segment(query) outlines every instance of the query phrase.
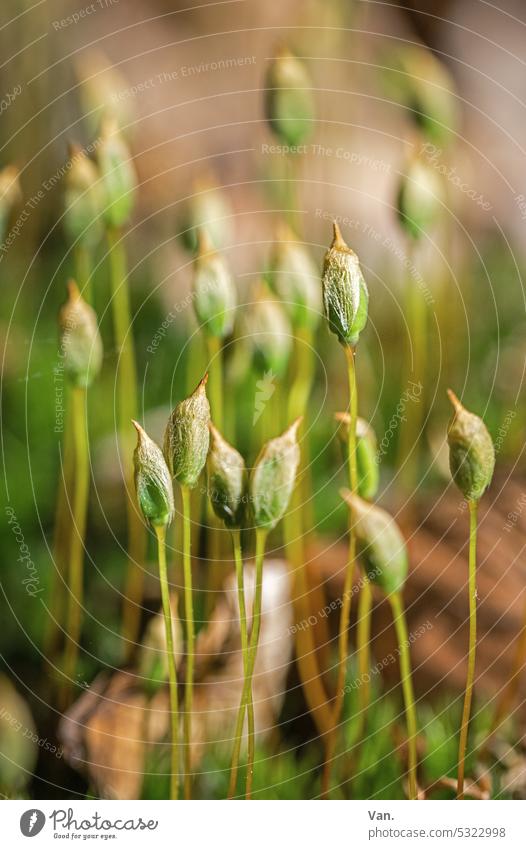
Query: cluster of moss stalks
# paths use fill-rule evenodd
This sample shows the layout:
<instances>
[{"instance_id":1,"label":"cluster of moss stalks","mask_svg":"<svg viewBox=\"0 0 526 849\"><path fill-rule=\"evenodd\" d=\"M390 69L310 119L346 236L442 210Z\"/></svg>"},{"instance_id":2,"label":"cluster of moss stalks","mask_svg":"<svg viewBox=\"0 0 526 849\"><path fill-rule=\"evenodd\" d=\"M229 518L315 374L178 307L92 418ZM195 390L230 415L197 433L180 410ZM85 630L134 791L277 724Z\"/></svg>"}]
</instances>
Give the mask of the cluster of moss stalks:
<instances>
[{"instance_id":1,"label":"cluster of moss stalks","mask_svg":"<svg viewBox=\"0 0 526 849\"><path fill-rule=\"evenodd\" d=\"M115 121L104 117L95 161L73 148L64 221L75 250L78 280L68 284L68 298L60 314L61 348L70 384L70 408L63 449L64 459L57 509L55 555L67 602L66 630L61 701L65 707L71 700L82 627L83 562L89 483L89 446L86 419L86 394L102 365L102 349L97 318L91 306L91 253L104 231L107 239L118 364L116 371L118 425L128 518L128 578L123 635L131 647L137 636L146 525L155 533L165 633L161 652L168 660L162 665L170 693L171 798L178 797L181 778L186 799L192 795L192 724L195 634L194 627L191 545L191 495L207 465L209 502L217 524L208 529L211 540L220 524L229 531L236 570L243 680L234 734L229 796L236 796L245 717L247 728L247 764L244 795L252 797L255 744L253 682L261 627L266 537L281 521L298 617L305 618L313 592L305 568L305 538L311 527L307 446L302 429L314 376L314 334L321 314L344 351L349 390L349 408L337 416L345 447L349 483L340 493L349 510L349 544L338 633L337 672L333 696L322 677L312 631L298 630L296 652L302 687L324 747L320 795L330 796L332 771L341 743L341 720L349 655L349 627L354 577L360 567L357 655L361 671L368 671L373 587L387 598L391 608L399 647L400 673L407 726L407 796L418 799L417 724L403 592L409 566L406 543L393 517L373 502L379 489L376 438L370 425L359 416L356 364L359 341L367 325L369 294L357 254L346 244L336 223L320 276L295 229L294 161L291 157L285 183L289 222L280 229L266 281L260 284L246 320L253 369L284 379L290 362L285 429L279 436L269 431L268 416L261 430L262 446L249 475L243 457L225 438L223 342L233 332L236 295L232 276L221 251L223 214L219 192L198 192L188 209L184 237L195 254L193 278L194 308L208 349L209 371L192 394L177 404L168 420L162 451L137 420L137 381L122 230L132 213L136 181L130 154ZM476 535L478 502L491 480L494 463L493 445L481 418L467 411L452 392L453 415L447 432L452 476L469 506L469 660L458 756L458 798L463 797L465 760L474 676L476 640ZM306 69L294 55L284 49L269 66L265 108L270 129L290 148L308 139L314 123L313 101ZM175 516L174 484L180 490L184 584L185 666L183 721L184 759L180 759L180 704L173 613L166 554L166 533ZM398 202L400 219L412 240L418 239L433 216L433 190L422 162L412 162L401 184ZM241 530L245 540L253 533L255 553L255 590L248 617ZM360 693L360 739L366 734L369 691L365 684ZM409 308L418 341L426 333L412 294ZM443 118L427 116L427 124L416 110L420 126L435 134ZM57 641L56 627L50 628L50 646ZM138 436L132 451L133 425ZM56 604L60 606L63 594L57 591ZM420 423L410 423L415 434Z\"/></svg>"}]
</instances>

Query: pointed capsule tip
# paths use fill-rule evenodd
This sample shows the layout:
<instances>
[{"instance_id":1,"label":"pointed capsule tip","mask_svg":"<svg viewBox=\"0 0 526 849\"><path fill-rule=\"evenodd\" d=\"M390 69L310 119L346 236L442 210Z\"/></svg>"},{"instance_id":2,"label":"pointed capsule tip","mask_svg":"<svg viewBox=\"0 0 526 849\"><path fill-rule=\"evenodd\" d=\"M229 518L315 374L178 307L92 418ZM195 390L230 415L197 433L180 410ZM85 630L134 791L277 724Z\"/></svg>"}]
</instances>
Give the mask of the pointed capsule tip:
<instances>
[{"instance_id":1,"label":"pointed capsule tip","mask_svg":"<svg viewBox=\"0 0 526 849\"><path fill-rule=\"evenodd\" d=\"M76 300L81 298L81 294L76 281L72 278L70 278L67 283L67 289L68 297L72 300Z\"/></svg>"},{"instance_id":2,"label":"pointed capsule tip","mask_svg":"<svg viewBox=\"0 0 526 849\"><path fill-rule=\"evenodd\" d=\"M359 509L360 504L362 503L362 499L358 495L345 487L340 489L340 495L347 505L352 511Z\"/></svg>"},{"instance_id":3,"label":"pointed capsule tip","mask_svg":"<svg viewBox=\"0 0 526 849\"><path fill-rule=\"evenodd\" d=\"M195 393L200 392L204 392L208 379L208 373L207 371L199 382L196 388Z\"/></svg>"},{"instance_id":4,"label":"pointed capsule tip","mask_svg":"<svg viewBox=\"0 0 526 849\"><path fill-rule=\"evenodd\" d=\"M341 497L345 502L349 504L352 500L354 496L353 495L351 491L347 488L344 487L340 488L339 493Z\"/></svg>"},{"instance_id":5,"label":"pointed capsule tip","mask_svg":"<svg viewBox=\"0 0 526 849\"><path fill-rule=\"evenodd\" d=\"M347 246L342 236L340 228L337 221L333 219L333 241L331 247L336 248L346 248Z\"/></svg>"},{"instance_id":6,"label":"pointed capsule tip","mask_svg":"<svg viewBox=\"0 0 526 849\"><path fill-rule=\"evenodd\" d=\"M73 159L82 154L82 148L77 143L72 141L68 141L67 146L68 158Z\"/></svg>"},{"instance_id":7,"label":"pointed capsule tip","mask_svg":"<svg viewBox=\"0 0 526 849\"><path fill-rule=\"evenodd\" d=\"M138 438L138 443L139 445L142 441L143 437L145 434L145 432L143 428L136 420L132 419L131 421L137 432Z\"/></svg>"},{"instance_id":8,"label":"pointed capsule tip","mask_svg":"<svg viewBox=\"0 0 526 849\"><path fill-rule=\"evenodd\" d=\"M211 420L208 423L208 427L212 438L216 443L224 442L224 438L221 433Z\"/></svg>"},{"instance_id":9,"label":"pointed capsule tip","mask_svg":"<svg viewBox=\"0 0 526 849\"><path fill-rule=\"evenodd\" d=\"M293 421L289 427L286 432L287 433L295 438L298 430L303 420L303 416L301 414Z\"/></svg>"},{"instance_id":10,"label":"pointed capsule tip","mask_svg":"<svg viewBox=\"0 0 526 849\"><path fill-rule=\"evenodd\" d=\"M350 420L350 414L347 412L336 412L334 415L335 420L340 423L349 424Z\"/></svg>"},{"instance_id":11,"label":"pointed capsule tip","mask_svg":"<svg viewBox=\"0 0 526 849\"><path fill-rule=\"evenodd\" d=\"M296 237L294 232L288 223L284 220L280 220L276 227L276 241L279 243L287 243L296 241Z\"/></svg>"},{"instance_id":12,"label":"pointed capsule tip","mask_svg":"<svg viewBox=\"0 0 526 849\"><path fill-rule=\"evenodd\" d=\"M450 401L454 409L455 413L458 413L464 410L464 408L462 404L456 395L451 389L447 389L447 394Z\"/></svg>"},{"instance_id":13,"label":"pointed capsule tip","mask_svg":"<svg viewBox=\"0 0 526 849\"><path fill-rule=\"evenodd\" d=\"M201 257L210 253L215 249L210 238L207 228L201 225L197 230L197 256Z\"/></svg>"}]
</instances>

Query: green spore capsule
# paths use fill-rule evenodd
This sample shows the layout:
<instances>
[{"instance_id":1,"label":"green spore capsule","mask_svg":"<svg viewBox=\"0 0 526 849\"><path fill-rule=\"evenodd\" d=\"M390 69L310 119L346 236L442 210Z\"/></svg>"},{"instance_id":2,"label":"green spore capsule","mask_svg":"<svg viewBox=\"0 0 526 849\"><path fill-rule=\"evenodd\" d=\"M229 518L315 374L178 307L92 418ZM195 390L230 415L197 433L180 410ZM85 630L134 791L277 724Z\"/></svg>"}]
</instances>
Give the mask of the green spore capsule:
<instances>
[{"instance_id":1,"label":"green spore capsule","mask_svg":"<svg viewBox=\"0 0 526 849\"><path fill-rule=\"evenodd\" d=\"M138 437L137 445L134 452L134 462L135 482L138 504L146 520L154 527L168 526L173 521L174 511L173 487L169 470L161 450L137 422L133 421Z\"/></svg>"},{"instance_id":2,"label":"green spore capsule","mask_svg":"<svg viewBox=\"0 0 526 849\"><path fill-rule=\"evenodd\" d=\"M398 191L397 202L397 209L398 217L403 228L410 237L417 240L423 237L434 225L439 218L441 212L443 199L443 184L438 174L421 160L416 158L409 162L405 173L401 178Z\"/></svg>"},{"instance_id":3,"label":"green spore capsule","mask_svg":"<svg viewBox=\"0 0 526 849\"><path fill-rule=\"evenodd\" d=\"M319 322L321 311L321 302L319 288L319 273L313 260L306 248L296 240L291 230L284 225L279 228L277 239L271 257L270 278L271 286L281 299L293 326L298 329L303 328L314 330Z\"/></svg>"},{"instance_id":4,"label":"green spore capsule","mask_svg":"<svg viewBox=\"0 0 526 849\"><path fill-rule=\"evenodd\" d=\"M261 373L269 373L273 375L282 376L287 368L292 346L292 332L287 316L281 304L271 296L269 290L262 281L258 287L254 301L245 314L245 327L252 349L254 366Z\"/></svg>"},{"instance_id":5,"label":"green spore capsule","mask_svg":"<svg viewBox=\"0 0 526 849\"><path fill-rule=\"evenodd\" d=\"M75 281L70 279L67 286L68 296L67 300L59 311L60 345L66 374L73 385L80 388L87 388L98 374L101 368L103 356L102 340L99 332L97 315L93 309L82 297Z\"/></svg>"},{"instance_id":6,"label":"green spore capsule","mask_svg":"<svg viewBox=\"0 0 526 849\"><path fill-rule=\"evenodd\" d=\"M354 251L348 247L342 237L338 224L334 221L333 226L334 232L333 241L325 256L322 276L323 298L325 314L330 330L335 333L342 345L353 347L357 344L359 336L367 321L368 309L368 290L360 266L358 258Z\"/></svg>"},{"instance_id":7,"label":"green spore capsule","mask_svg":"<svg viewBox=\"0 0 526 849\"><path fill-rule=\"evenodd\" d=\"M164 442L164 455L171 475L180 485L194 489L206 461L209 445L209 434L210 408L205 389L208 375L205 375L192 395L178 404L171 413L165 433Z\"/></svg>"},{"instance_id":8,"label":"green spore capsule","mask_svg":"<svg viewBox=\"0 0 526 849\"><path fill-rule=\"evenodd\" d=\"M447 393L453 408L453 414L448 426L447 437L449 448L449 461L452 477L463 496L469 501L478 501L491 483L495 464L495 451L491 437L484 423L480 417L466 410L452 390L448 389Z\"/></svg>"},{"instance_id":9,"label":"green spore capsule","mask_svg":"<svg viewBox=\"0 0 526 849\"><path fill-rule=\"evenodd\" d=\"M387 58L386 64L391 66L384 78L388 92L410 111L415 124L424 134L429 141L440 147L446 147L454 137L459 123L458 99L453 78L446 66L428 49L419 45L405 45L401 49L397 50L392 59Z\"/></svg>"},{"instance_id":10,"label":"green spore capsule","mask_svg":"<svg viewBox=\"0 0 526 849\"><path fill-rule=\"evenodd\" d=\"M69 159L71 166L67 174L66 181L64 223L65 231L73 243L79 242L91 246L95 245L102 236L102 193L98 170L95 164L78 145L69 145Z\"/></svg>"},{"instance_id":11,"label":"green spore capsule","mask_svg":"<svg viewBox=\"0 0 526 849\"><path fill-rule=\"evenodd\" d=\"M207 335L223 339L232 332L236 299L235 287L229 270L223 258L214 249L206 231L202 227L199 231L199 246L194 265L193 291L194 295L194 307L197 318Z\"/></svg>"},{"instance_id":12,"label":"green spore capsule","mask_svg":"<svg viewBox=\"0 0 526 849\"><path fill-rule=\"evenodd\" d=\"M169 659L166 638L166 625L162 610L149 620L141 645L138 660L138 671L143 689L149 697L153 697L165 684L169 677ZM179 664L183 653L183 641L181 623L177 613L177 595L171 594L170 599L172 637L174 649L174 657L176 668Z\"/></svg>"},{"instance_id":13,"label":"green spore capsule","mask_svg":"<svg viewBox=\"0 0 526 849\"><path fill-rule=\"evenodd\" d=\"M369 579L388 595L402 590L408 573L408 557L405 541L399 528L392 516L384 510L345 489L340 492L351 511L351 521L356 534L359 553L364 562Z\"/></svg>"},{"instance_id":14,"label":"green spore capsule","mask_svg":"<svg viewBox=\"0 0 526 849\"><path fill-rule=\"evenodd\" d=\"M122 227L129 221L134 207L137 184L136 174L130 152L118 129L116 122L111 119L104 119L102 126L100 140L97 153L103 192L104 220L108 228L117 229Z\"/></svg>"},{"instance_id":15,"label":"green spore capsule","mask_svg":"<svg viewBox=\"0 0 526 849\"><path fill-rule=\"evenodd\" d=\"M280 436L271 440L264 445L257 459L249 480L249 493L255 527L270 531L278 524L287 509L293 489L300 458L300 449L297 440L297 434L302 418L300 417Z\"/></svg>"},{"instance_id":16,"label":"green spore capsule","mask_svg":"<svg viewBox=\"0 0 526 849\"><path fill-rule=\"evenodd\" d=\"M376 496L379 485L379 468L377 460L377 442L376 435L371 425L362 418L358 418L356 425L356 453L358 484L358 496L370 501ZM340 424L339 432L345 451L348 451L350 416L349 412L340 412L335 414L335 418Z\"/></svg>"},{"instance_id":17,"label":"green spore capsule","mask_svg":"<svg viewBox=\"0 0 526 849\"><path fill-rule=\"evenodd\" d=\"M273 132L281 142L289 147L294 147L305 142L311 133L315 115L314 104L310 79L304 63L286 49L282 49L269 66L266 77L266 88L265 109L266 117Z\"/></svg>"},{"instance_id":18,"label":"green spore capsule","mask_svg":"<svg viewBox=\"0 0 526 849\"><path fill-rule=\"evenodd\" d=\"M228 244L231 238L231 228L232 210L224 193L210 179L196 181L192 195L184 202L178 223L182 245L188 252L195 253L198 248L198 233L199 229L205 230L214 248L220 250Z\"/></svg>"},{"instance_id":19,"label":"green spore capsule","mask_svg":"<svg viewBox=\"0 0 526 849\"><path fill-rule=\"evenodd\" d=\"M244 460L240 453L226 441L214 425L210 422L211 443L207 466L209 495L214 512L227 528L238 528L242 525L244 514L244 498L246 486L246 473Z\"/></svg>"}]
</instances>

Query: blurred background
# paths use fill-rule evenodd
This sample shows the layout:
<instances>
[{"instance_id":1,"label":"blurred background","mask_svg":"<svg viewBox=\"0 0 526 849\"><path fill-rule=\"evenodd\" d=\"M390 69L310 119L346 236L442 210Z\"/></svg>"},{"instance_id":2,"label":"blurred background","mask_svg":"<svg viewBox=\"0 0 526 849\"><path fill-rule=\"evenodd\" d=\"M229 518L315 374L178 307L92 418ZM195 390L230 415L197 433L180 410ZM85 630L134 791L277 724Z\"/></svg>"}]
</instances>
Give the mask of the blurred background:
<instances>
[{"instance_id":1,"label":"blurred background","mask_svg":"<svg viewBox=\"0 0 526 849\"><path fill-rule=\"evenodd\" d=\"M497 445L498 477L486 500L481 536L481 630L479 690L491 703L507 680L512 642L521 629L525 577L524 434L525 303L523 282L526 209L524 129L526 86L526 15L523 3L470 0L396 4L355 0L291 0L264 4L243 0L206 3L163 0L4 0L0 14L0 92L1 108L0 169L13 164L19 169L20 193L7 212L0 255L0 339L2 346L2 479L7 508L0 526L2 696L0 789L6 795L84 795L89 784L103 794L101 774L85 776L86 742L57 735L59 713L50 696L50 674L43 647L54 567L51 551L62 434L60 389L57 385L57 316L75 260L63 226L67 145L90 146L105 109L115 112L134 158L139 180L137 207L126 235L142 417L153 437L160 440L169 409L192 390L208 364L189 297L192 259L181 238L188 204L211 186L221 191L225 228L224 251L236 279L240 316L254 300L254 286L268 270L270 251L286 207L287 160L264 118L265 77L269 62L283 43L304 61L311 79L316 115L308 142L295 156L297 228L319 268L332 235L333 218L359 257L370 289L370 321L359 352L360 413L373 424L382 447L380 502L395 512L408 536L413 565L408 590L409 621L414 629L433 621L414 646L415 681L423 712L452 698L428 720L446 728L464 680L466 520L449 480L445 434L449 412L445 389L450 385L486 422ZM101 670L115 671L124 663L118 621L122 602L126 532L114 406L114 349L104 247L94 265L93 303L98 315L106 353L101 377L89 398L92 480L86 553L86 616L80 687L87 687ZM321 324L316 339L316 379L310 400L308 436L314 494L308 568L329 599L338 596L343 580L347 515L338 493L346 474L332 414L346 407L347 389L339 345ZM429 295L426 345L428 368L417 471L406 480L398 463L406 351L412 347L403 298L408 276L418 278ZM399 49L418 45L442 65L453 94L448 132L423 147L410 103L400 95ZM444 186L439 220L411 250L396 209L400 183L414 155L422 155ZM251 463L257 451L253 437L254 383L245 379L243 350L226 343L227 420L231 438ZM292 663L272 685L289 757L305 757L304 776L317 766L308 742L315 738ZM289 787L268 753L267 794L315 795L310 783ZM375 654L381 658L393 637L380 599L374 608ZM212 608L203 541L196 537L194 549L203 610ZM143 620L159 607L154 565L149 572ZM212 763L205 761L203 795L223 792ZM522 795L526 781L524 767L515 763L513 794ZM228 566L220 564L213 582L219 595ZM383 670L389 687L396 687L397 668ZM270 556L281 558L281 538L276 534ZM175 533L171 552L178 568L179 547Z\"/></svg>"}]
</instances>

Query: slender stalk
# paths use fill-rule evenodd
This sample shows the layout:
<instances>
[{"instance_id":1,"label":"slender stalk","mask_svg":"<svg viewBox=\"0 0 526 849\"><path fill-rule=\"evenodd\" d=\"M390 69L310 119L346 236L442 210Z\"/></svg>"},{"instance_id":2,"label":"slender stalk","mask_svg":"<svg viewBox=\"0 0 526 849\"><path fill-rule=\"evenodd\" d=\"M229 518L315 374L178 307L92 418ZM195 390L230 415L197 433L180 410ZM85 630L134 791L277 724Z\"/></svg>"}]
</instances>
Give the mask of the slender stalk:
<instances>
[{"instance_id":1,"label":"slender stalk","mask_svg":"<svg viewBox=\"0 0 526 849\"><path fill-rule=\"evenodd\" d=\"M166 635L170 700L171 736L171 764L170 799L178 799L179 771L179 755L178 732L179 725L178 714L178 702L177 683L170 598L167 573L166 558L166 526L155 526L158 546L158 559L161 593Z\"/></svg>"},{"instance_id":2,"label":"slender stalk","mask_svg":"<svg viewBox=\"0 0 526 849\"><path fill-rule=\"evenodd\" d=\"M66 603L66 595L68 560L71 541L71 512L70 498L73 481L75 463L72 404L69 394L66 402L67 406L64 418L65 424L63 438L63 460L60 473L54 523L53 550L54 569L52 575L52 586L50 596L50 618L47 625L45 639L45 654L48 658L57 650L59 642L60 626Z\"/></svg>"},{"instance_id":3,"label":"slender stalk","mask_svg":"<svg viewBox=\"0 0 526 849\"><path fill-rule=\"evenodd\" d=\"M218 594L221 590L223 578L223 572L221 568L222 552L222 531L209 499L207 499L206 507L207 523L207 531L206 542L207 558L211 567L208 571L208 589L206 601L206 613L210 614ZM217 337L206 336L208 364L207 368L209 377L207 386L212 420L217 428L224 434L223 393L223 367L222 340Z\"/></svg>"},{"instance_id":4,"label":"slender stalk","mask_svg":"<svg viewBox=\"0 0 526 849\"><path fill-rule=\"evenodd\" d=\"M360 711L360 723L361 735L365 727L370 699L370 679L369 675L370 663L370 641L371 625L372 591L369 579L364 575L363 583L360 591L358 603L357 642L358 665L360 684L358 692Z\"/></svg>"},{"instance_id":5,"label":"slender stalk","mask_svg":"<svg viewBox=\"0 0 526 849\"><path fill-rule=\"evenodd\" d=\"M298 195L297 191L299 171L299 157L293 154L287 154L284 158L284 184L285 188L284 195L284 202L287 220L290 227L298 234L300 230L300 225L298 210Z\"/></svg>"},{"instance_id":6,"label":"slender stalk","mask_svg":"<svg viewBox=\"0 0 526 849\"><path fill-rule=\"evenodd\" d=\"M332 766L336 745L338 728L343 704L349 637L349 628L352 594L352 583L356 554L356 537L353 525L352 510L350 516L349 541L349 553L345 577L342 609L340 618L338 642L339 652L337 687L332 719L332 727L326 743L325 760L322 779L322 797L327 799L330 788L330 781ZM357 413L358 408L355 366L355 352L350 346L346 350L348 370L350 414L348 445L349 480L351 493L357 493L356 429Z\"/></svg>"},{"instance_id":7,"label":"slender stalk","mask_svg":"<svg viewBox=\"0 0 526 849\"><path fill-rule=\"evenodd\" d=\"M74 386L71 393L73 438L74 444L75 465L73 491L72 532L69 555L69 568L68 585L69 591L67 617L67 639L64 660L64 670L65 682L61 700L62 707L66 707L70 700L77 665L79 644L81 632L83 604L83 581L84 549L89 487L89 464L87 426L85 416L86 389Z\"/></svg>"},{"instance_id":8,"label":"slender stalk","mask_svg":"<svg viewBox=\"0 0 526 849\"><path fill-rule=\"evenodd\" d=\"M125 253L121 235L118 231L108 230L107 235L109 254L114 329L118 360L116 377L117 393L118 424L126 492L126 507L128 531L128 541L127 545L128 561L123 613L123 634L128 655L133 649L139 632L144 578L143 563L146 547L146 533L136 503L135 488L133 484L133 465L131 459L133 455L134 438L130 424L131 420L137 418L137 378L134 345L133 340Z\"/></svg>"},{"instance_id":9,"label":"slender stalk","mask_svg":"<svg viewBox=\"0 0 526 849\"><path fill-rule=\"evenodd\" d=\"M75 271L77 278L77 282L83 297L89 304L93 305L93 297L91 281L91 266L89 250L85 246L78 241L74 249L75 259Z\"/></svg>"},{"instance_id":10,"label":"slender stalk","mask_svg":"<svg viewBox=\"0 0 526 849\"><path fill-rule=\"evenodd\" d=\"M295 614L298 621L308 621L313 607L321 611L325 605L323 589L319 586L314 593L308 582L305 567L305 547L304 542L306 518L303 508L310 500L310 487L306 472L308 461L306 454L306 440L302 441L301 471L297 479L290 506L283 519L285 545L287 560L293 572ZM321 677L314 631L309 627L296 630L296 657L299 675L307 704L321 736L325 735L330 728L331 720L327 696ZM287 421L292 421L305 412L312 384L314 367L312 331L306 327L297 330L296 352L297 368L288 399L287 412ZM318 617L322 630L322 644L327 645L329 638L325 619Z\"/></svg>"},{"instance_id":11,"label":"slender stalk","mask_svg":"<svg viewBox=\"0 0 526 849\"><path fill-rule=\"evenodd\" d=\"M262 589L264 554L267 534L266 530L260 528L256 530L256 549L255 558L256 580L252 612L252 623L248 655L247 673L245 677L236 723L234 738L234 747L231 764L231 771L228 798L232 799L235 794L236 789L240 750L245 711L252 696L252 680L256 660L261 624ZM247 762L246 797L250 799L252 786L254 762L254 753L249 752Z\"/></svg>"},{"instance_id":12,"label":"slender stalk","mask_svg":"<svg viewBox=\"0 0 526 849\"><path fill-rule=\"evenodd\" d=\"M207 388L210 402L212 419L216 427L223 433L224 429L223 400L223 362L222 341L218 337L212 336L206 336L208 363L208 375L209 375Z\"/></svg>"},{"instance_id":13,"label":"slender stalk","mask_svg":"<svg viewBox=\"0 0 526 849\"><path fill-rule=\"evenodd\" d=\"M417 752L416 748L417 732L416 714L413 688L408 635L403 603L400 593L396 592L389 596L397 636L400 659L400 669L406 716L408 739L408 761L409 797L413 800L417 799Z\"/></svg>"},{"instance_id":14,"label":"slender stalk","mask_svg":"<svg viewBox=\"0 0 526 849\"><path fill-rule=\"evenodd\" d=\"M406 371L406 382L424 387L426 382L428 334L427 330L428 316L426 301L415 280L411 278L407 281L406 296L406 312L410 335L410 351ZM402 483L407 491L411 490L415 484L420 456L419 451L422 442L420 435L424 419L424 407L423 392L420 392L418 400L412 401L407 405L406 413L407 419L406 426L401 430L398 466ZM412 267L414 264L414 244L412 239L409 244L408 253ZM408 386L401 389L407 391Z\"/></svg>"},{"instance_id":15,"label":"slender stalk","mask_svg":"<svg viewBox=\"0 0 526 849\"><path fill-rule=\"evenodd\" d=\"M193 703L194 653L194 645L195 641L194 624L192 577L191 558L191 533L190 490L185 486L181 486L183 521L183 554L184 588L186 631L186 640L187 646L186 659L185 702L184 722L185 758L184 793L186 799L190 799L192 787L191 766L192 717Z\"/></svg>"},{"instance_id":16,"label":"slender stalk","mask_svg":"<svg viewBox=\"0 0 526 849\"><path fill-rule=\"evenodd\" d=\"M469 635L468 668L460 734L458 762L457 799L463 799L464 795L465 758L466 754L469 722L471 710L476 657L477 617L476 557L477 533L477 520L478 502L473 499L468 502L470 519L469 554Z\"/></svg>"},{"instance_id":17,"label":"slender stalk","mask_svg":"<svg viewBox=\"0 0 526 849\"><path fill-rule=\"evenodd\" d=\"M247 622L244 583L244 577L240 535L240 531L236 528L232 533L233 547L236 569L239 608L240 612L240 623L241 641L243 660L244 682L248 674L249 666L249 652ZM255 728L254 713L252 693L250 691L247 706L248 740L248 749L252 754L253 760L255 748Z\"/></svg>"}]
</instances>

